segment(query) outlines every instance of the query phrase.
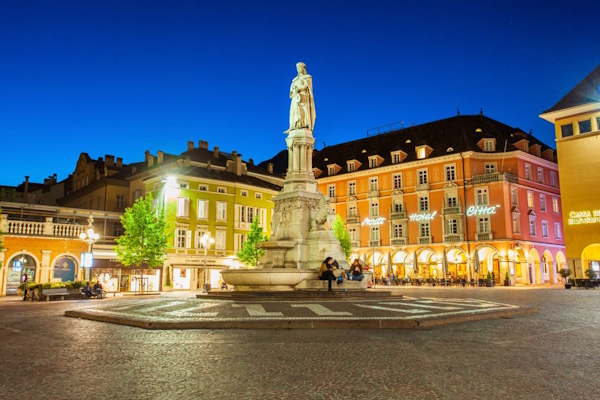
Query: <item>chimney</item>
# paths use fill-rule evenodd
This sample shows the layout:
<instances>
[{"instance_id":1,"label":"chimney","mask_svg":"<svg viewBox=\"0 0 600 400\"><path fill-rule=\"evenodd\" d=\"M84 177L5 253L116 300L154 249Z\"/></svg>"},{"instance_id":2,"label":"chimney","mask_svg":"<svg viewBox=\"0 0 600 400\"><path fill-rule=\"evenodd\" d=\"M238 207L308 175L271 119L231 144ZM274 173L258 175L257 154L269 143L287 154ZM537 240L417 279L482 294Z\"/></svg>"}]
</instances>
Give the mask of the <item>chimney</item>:
<instances>
[{"instance_id":1,"label":"chimney","mask_svg":"<svg viewBox=\"0 0 600 400\"><path fill-rule=\"evenodd\" d=\"M194 142L192 141L188 141L187 144L187 150L190 151L194 149Z\"/></svg>"},{"instance_id":2,"label":"chimney","mask_svg":"<svg viewBox=\"0 0 600 400\"><path fill-rule=\"evenodd\" d=\"M147 159L147 163L148 167L152 167L154 164L155 159L153 155L149 154L148 153L146 157Z\"/></svg>"},{"instance_id":3,"label":"chimney","mask_svg":"<svg viewBox=\"0 0 600 400\"><path fill-rule=\"evenodd\" d=\"M157 153L157 164L161 164L163 162L163 158L164 154L163 152L159 150Z\"/></svg>"},{"instance_id":4,"label":"chimney","mask_svg":"<svg viewBox=\"0 0 600 400\"><path fill-rule=\"evenodd\" d=\"M207 151L208 147L208 143L207 141L199 140L198 143L199 148L202 149L206 149Z\"/></svg>"},{"instance_id":5,"label":"chimney","mask_svg":"<svg viewBox=\"0 0 600 400\"><path fill-rule=\"evenodd\" d=\"M253 164L253 160L251 157L248 161L248 164L251 166L255 165Z\"/></svg>"},{"instance_id":6,"label":"chimney","mask_svg":"<svg viewBox=\"0 0 600 400\"><path fill-rule=\"evenodd\" d=\"M235 161L235 172L237 176L241 176L242 172L242 162L241 155L238 155L236 151L234 151Z\"/></svg>"},{"instance_id":7,"label":"chimney","mask_svg":"<svg viewBox=\"0 0 600 400\"><path fill-rule=\"evenodd\" d=\"M147 150L145 152L145 162L148 162L150 154L150 152L151 151Z\"/></svg>"},{"instance_id":8,"label":"chimney","mask_svg":"<svg viewBox=\"0 0 600 400\"><path fill-rule=\"evenodd\" d=\"M122 163L123 159L120 157L117 158L117 162L116 166L119 168L122 168Z\"/></svg>"},{"instance_id":9,"label":"chimney","mask_svg":"<svg viewBox=\"0 0 600 400\"><path fill-rule=\"evenodd\" d=\"M25 176L24 189L24 195L28 194L29 186L29 176Z\"/></svg>"},{"instance_id":10,"label":"chimney","mask_svg":"<svg viewBox=\"0 0 600 400\"><path fill-rule=\"evenodd\" d=\"M273 173L273 163L268 163L267 169L268 173L274 174Z\"/></svg>"},{"instance_id":11,"label":"chimney","mask_svg":"<svg viewBox=\"0 0 600 400\"><path fill-rule=\"evenodd\" d=\"M219 158L219 147L215 146L213 152L215 158Z\"/></svg>"},{"instance_id":12,"label":"chimney","mask_svg":"<svg viewBox=\"0 0 600 400\"><path fill-rule=\"evenodd\" d=\"M105 155L105 165L109 167L113 167L114 165L114 156L110 155Z\"/></svg>"}]
</instances>

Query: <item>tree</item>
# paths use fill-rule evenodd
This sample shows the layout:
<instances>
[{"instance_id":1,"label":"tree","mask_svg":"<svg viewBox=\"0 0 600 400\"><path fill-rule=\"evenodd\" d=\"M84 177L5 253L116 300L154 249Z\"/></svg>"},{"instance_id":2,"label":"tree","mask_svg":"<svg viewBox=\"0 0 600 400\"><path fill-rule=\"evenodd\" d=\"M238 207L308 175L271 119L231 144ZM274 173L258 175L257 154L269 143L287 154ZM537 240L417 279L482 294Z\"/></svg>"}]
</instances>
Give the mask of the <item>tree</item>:
<instances>
[{"instance_id":1,"label":"tree","mask_svg":"<svg viewBox=\"0 0 600 400\"><path fill-rule=\"evenodd\" d=\"M143 276L143 268L147 268L151 269L162 265L166 254L168 237L167 226L163 210L156 210L153 206L153 199L150 193L146 197L140 198L130 207L126 209L124 214L120 217L122 225L124 229L124 234L116 239L117 245L115 249L118 261L126 266L135 265L141 267ZM140 284L140 292L142 288Z\"/></svg>"},{"instance_id":2,"label":"tree","mask_svg":"<svg viewBox=\"0 0 600 400\"><path fill-rule=\"evenodd\" d=\"M258 265L260 258L264 253L263 249L258 248L258 244L268 240L267 236L263 232L263 228L258 225L258 218L255 218L252 224L246 240L241 249L236 255L244 264L254 267Z\"/></svg>"},{"instance_id":3,"label":"tree","mask_svg":"<svg viewBox=\"0 0 600 400\"><path fill-rule=\"evenodd\" d=\"M350 257L352 252L351 248L351 244L350 235L348 231L345 226L343 221L339 214L337 214L332 225L332 229L336 238L339 240L341 248L344 253L346 257L347 261L350 261Z\"/></svg>"}]
</instances>

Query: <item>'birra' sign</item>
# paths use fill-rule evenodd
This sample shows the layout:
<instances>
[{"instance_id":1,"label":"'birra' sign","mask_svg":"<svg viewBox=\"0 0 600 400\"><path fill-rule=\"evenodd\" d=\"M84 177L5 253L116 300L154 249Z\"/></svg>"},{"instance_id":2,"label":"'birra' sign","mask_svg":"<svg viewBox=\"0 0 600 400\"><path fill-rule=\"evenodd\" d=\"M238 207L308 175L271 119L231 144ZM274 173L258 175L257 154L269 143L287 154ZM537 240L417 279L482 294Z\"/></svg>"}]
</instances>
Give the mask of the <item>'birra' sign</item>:
<instances>
[{"instance_id":1,"label":"'birra' sign","mask_svg":"<svg viewBox=\"0 0 600 400\"><path fill-rule=\"evenodd\" d=\"M363 226L377 226L381 225L385 222L386 218L384 217L380 217L372 219L367 217L367 218L364 219L362 223Z\"/></svg>"}]
</instances>

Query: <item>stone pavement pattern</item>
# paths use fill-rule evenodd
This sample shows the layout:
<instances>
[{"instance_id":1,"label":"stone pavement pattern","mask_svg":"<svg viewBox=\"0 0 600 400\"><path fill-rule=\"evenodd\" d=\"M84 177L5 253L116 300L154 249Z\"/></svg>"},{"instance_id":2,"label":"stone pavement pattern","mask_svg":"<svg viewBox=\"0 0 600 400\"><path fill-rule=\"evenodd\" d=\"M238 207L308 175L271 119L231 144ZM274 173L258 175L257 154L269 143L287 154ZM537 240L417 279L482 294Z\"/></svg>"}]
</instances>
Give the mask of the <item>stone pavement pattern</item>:
<instances>
[{"instance_id":1,"label":"stone pavement pattern","mask_svg":"<svg viewBox=\"0 0 600 400\"><path fill-rule=\"evenodd\" d=\"M0 399L80 399L87 396L96 399L512 399L585 399L600 398L598 375L599 310L600 290L563 290L452 288L427 289L399 288L402 294L415 297L468 298L539 308L539 313L516 318L496 319L410 330L165 330L157 331L64 317L65 310L98 306L96 301L36 303L0 300L0 337L2 360L0 364ZM116 305L139 300L117 298L102 300Z\"/></svg>"}]
</instances>

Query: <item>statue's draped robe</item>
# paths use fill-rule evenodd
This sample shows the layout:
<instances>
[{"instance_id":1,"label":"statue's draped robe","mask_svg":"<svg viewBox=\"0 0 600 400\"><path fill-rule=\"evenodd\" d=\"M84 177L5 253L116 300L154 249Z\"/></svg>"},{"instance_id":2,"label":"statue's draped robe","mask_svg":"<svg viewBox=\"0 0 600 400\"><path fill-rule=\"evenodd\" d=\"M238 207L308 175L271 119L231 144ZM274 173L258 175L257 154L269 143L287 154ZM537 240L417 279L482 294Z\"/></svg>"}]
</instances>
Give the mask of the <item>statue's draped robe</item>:
<instances>
[{"instance_id":1,"label":"statue's draped robe","mask_svg":"<svg viewBox=\"0 0 600 400\"><path fill-rule=\"evenodd\" d=\"M290 130L302 128L307 128L313 131L316 116L312 84L312 76L308 74L301 74L294 78L291 84L290 91L291 104L290 109Z\"/></svg>"}]
</instances>

